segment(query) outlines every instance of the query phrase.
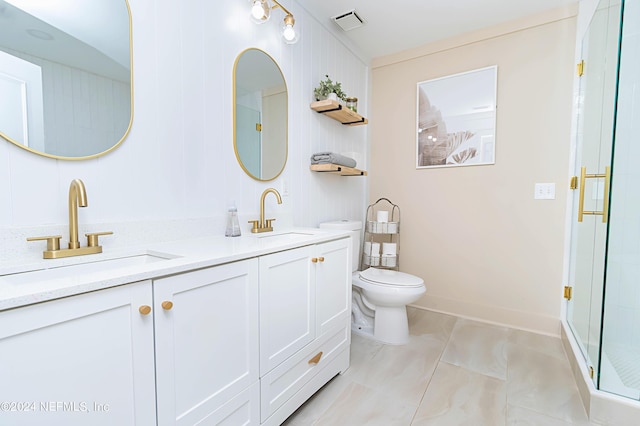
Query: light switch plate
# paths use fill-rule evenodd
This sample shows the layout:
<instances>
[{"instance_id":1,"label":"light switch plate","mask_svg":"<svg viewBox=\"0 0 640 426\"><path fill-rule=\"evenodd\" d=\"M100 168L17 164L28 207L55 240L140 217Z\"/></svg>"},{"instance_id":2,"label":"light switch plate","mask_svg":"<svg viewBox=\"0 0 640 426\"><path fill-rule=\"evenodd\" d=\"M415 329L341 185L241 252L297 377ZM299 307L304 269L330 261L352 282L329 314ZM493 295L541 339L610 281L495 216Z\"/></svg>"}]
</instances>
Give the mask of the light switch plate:
<instances>
[{"instance_id":1,"label":"light switch plate","mask_svg":"<svg viewBox=\"0 0 640 426\"><path fill-rule=\"evenodd\" d=\"M555 183L535 183L534 199L555 199Z\"/></svg>"}]
</instances>

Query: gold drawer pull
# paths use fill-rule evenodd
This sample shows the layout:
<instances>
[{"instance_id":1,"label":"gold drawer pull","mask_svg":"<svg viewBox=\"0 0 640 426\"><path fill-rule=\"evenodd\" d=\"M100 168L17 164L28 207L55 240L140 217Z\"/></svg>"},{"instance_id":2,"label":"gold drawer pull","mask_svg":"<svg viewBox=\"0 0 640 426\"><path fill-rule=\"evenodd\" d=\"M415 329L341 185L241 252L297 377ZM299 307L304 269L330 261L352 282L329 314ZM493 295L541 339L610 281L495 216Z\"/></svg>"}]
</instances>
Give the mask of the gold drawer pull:
<instances>
[{"instance_id":1,"label":"gold drawer pull","mask_svg":"<svg viewBox=\"0 0 640 426\"><path fill-rule=\"evenodd\" d=\"M162 308L165 310L171 310L173 306L173 303L170 301L163 301L161 304Z\"/></svg>"},{"instance_id":2,"label":"gold drawer pull","mask_svg":"<svg viewBox=\"0 0 640 426\"><path fill-rule=\"evenodd\" d=\"M319 362L323 354L323 352L320 352L311 359L308 362L309 365L317 365Z\"/></svg>"},{"instance_id":3,"label":"gold drawer pull","mask_svg":"<svg viewBox=\"0 0 640 426\"><path fill-rule=\"evenodd\" d=\"M147 305L143 305L139 307L139 310L140 314L144 315L148 315L151 311L151 307Z\"/></svg>"}]
</instances>

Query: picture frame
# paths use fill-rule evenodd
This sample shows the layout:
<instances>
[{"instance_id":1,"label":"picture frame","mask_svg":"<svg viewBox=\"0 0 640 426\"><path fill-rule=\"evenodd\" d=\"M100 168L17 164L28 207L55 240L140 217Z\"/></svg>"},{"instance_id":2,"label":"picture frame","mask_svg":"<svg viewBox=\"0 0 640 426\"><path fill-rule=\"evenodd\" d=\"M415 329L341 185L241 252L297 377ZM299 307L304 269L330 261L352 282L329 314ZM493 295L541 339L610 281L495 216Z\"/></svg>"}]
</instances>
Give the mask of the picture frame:
<instances>
[{"instance_id":1,"label":"picture frame","mask_svg":"<svg viewBox=\"0 0 640 426\"><path fill-rule=\"evenodd\" d=\"M486 67L417 83L416 154L416 169L485 165L495 164L497 93L497 65Z\"/></svg>"}]
</instances>

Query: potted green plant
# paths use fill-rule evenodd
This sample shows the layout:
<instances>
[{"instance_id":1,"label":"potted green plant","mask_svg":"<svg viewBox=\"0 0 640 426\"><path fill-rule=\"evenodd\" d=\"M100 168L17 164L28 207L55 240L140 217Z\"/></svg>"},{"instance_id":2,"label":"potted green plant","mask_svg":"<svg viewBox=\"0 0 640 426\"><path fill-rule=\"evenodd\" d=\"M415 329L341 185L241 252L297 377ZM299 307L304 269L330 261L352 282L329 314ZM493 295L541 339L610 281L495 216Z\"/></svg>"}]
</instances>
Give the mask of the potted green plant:
<instances>
[{"instance_id":1,"label":"potted green plant","mask_svg":"<svg viewBox=\"0 0 640 426\"><path fill-rule=\"evenodd\" d=\"M327 99L332 97L331 95L332 93L336 95L336 99L335 100L339 99L344 101L346 97L346 93L342 91L341 84L340 82L335 82L330 79L328 75L325 75L326 79L320 81L319 85L314 90L314 96L317 101Z\"/></svg>"}]
</instances>

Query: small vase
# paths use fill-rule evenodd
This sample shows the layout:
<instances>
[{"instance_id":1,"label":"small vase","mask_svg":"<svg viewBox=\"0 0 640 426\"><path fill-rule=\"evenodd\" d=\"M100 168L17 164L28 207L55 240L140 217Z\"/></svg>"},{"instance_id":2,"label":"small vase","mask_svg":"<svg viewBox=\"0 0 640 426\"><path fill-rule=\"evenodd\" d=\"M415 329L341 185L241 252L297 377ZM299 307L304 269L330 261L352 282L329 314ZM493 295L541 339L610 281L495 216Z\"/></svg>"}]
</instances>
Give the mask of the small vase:
<instances>
[{"instance_id":1,"label":"small vase","mask_svg":"<svg viewBox=\"0 0 640 426\"><path fill-rule=\"evenodd\" d=\"M327 99L329 100L338 101L338 98L336 93L331 93L327 95Z\"/></svg>"}]
</instances>

